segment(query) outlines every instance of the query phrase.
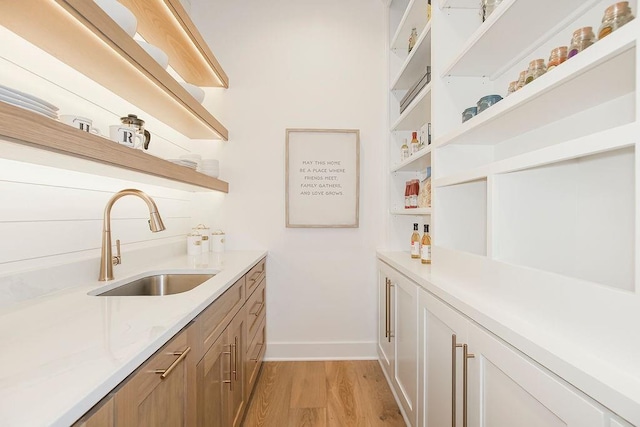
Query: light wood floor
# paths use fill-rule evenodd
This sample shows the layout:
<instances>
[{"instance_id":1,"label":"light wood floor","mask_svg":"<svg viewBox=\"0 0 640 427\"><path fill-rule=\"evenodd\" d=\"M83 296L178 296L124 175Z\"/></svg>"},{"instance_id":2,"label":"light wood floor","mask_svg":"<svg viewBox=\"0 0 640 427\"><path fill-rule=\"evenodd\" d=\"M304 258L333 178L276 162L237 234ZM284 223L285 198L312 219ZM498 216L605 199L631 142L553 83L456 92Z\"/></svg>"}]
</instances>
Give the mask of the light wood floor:
<instances>
[{"instance_id":1,"label":"light wood floor","mask_svg":"<svg viewBox=\"0 0 640 427\"><path fill-rule=\"evenodd\" d=\"M318 362L265 362L249 404L243 427L352 427L405 426L402 416L377 361L320 361Z\"/></svg>"}]
</instances>

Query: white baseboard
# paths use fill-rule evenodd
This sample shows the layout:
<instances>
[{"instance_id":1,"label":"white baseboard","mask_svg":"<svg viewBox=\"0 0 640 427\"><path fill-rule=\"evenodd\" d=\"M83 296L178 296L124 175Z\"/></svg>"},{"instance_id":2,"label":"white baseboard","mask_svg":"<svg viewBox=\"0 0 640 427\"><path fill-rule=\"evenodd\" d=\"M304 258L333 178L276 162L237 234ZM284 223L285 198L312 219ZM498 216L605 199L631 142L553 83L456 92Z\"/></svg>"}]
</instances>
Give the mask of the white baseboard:
<instances>
[{"instance_id":1,"label":"white baseboard","mask_svg":"<svg viewBox=\"0 0 640 427\"><path fill-rule=\"evenodd\" d=\"M308 360L377 360L376 342L269 342L267 346L267 351L265 357L265 361L285 361Z\"/></svg>"}]
</instances>

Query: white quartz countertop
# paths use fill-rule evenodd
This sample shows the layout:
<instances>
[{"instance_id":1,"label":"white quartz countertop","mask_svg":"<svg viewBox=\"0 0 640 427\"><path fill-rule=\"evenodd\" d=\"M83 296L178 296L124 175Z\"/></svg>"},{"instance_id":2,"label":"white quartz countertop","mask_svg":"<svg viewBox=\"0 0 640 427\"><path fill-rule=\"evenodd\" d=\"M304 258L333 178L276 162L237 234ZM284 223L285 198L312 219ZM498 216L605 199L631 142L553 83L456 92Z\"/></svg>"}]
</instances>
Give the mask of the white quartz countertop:
<instances>
[{"instance_id":1,"label":"white quartz countertop","mask_svg":"<svg viewBox=\"0 0 640 427\"><path fill-rule=\"evenodd\" d=\"M425 265L411 258L409 252L393 252L377 251L378 258L477 323L487 329L561 377L607 408L635 425L640 425L640 366L637 356L629 346L638 346L633 337L614 345L607 341L605 336L612 334L592 328L578 319L571 321L560 321L551 318L546 312L531 307L549 305L542 294L536 302L530 299L517 304L517 295L506 295L502 292L491 292L485 288L439 276L437 266Z\"/></svg>"},{"instance_id":2,"label":"white quartz countertop","mask_svg":"<svg viewBox=\"0 0 640 427\"><path fill-rule=\"evenodd\" d=\"M216 273L214 277L191 291L167 296L140 296L112 297L92 296L87 293L106 286L105 282L93 281L4 308L0 312L0 340L2 344L0 355L0 424L8 426L67 426L73 423L116 386L266 255L265 251L226 252L223 256L205 255L196 261L187 255L172 257L167 261L124 267L119 265L115 270L116 280L108 283L111 288L151 272Z\"/></svg>"}]
</instances>

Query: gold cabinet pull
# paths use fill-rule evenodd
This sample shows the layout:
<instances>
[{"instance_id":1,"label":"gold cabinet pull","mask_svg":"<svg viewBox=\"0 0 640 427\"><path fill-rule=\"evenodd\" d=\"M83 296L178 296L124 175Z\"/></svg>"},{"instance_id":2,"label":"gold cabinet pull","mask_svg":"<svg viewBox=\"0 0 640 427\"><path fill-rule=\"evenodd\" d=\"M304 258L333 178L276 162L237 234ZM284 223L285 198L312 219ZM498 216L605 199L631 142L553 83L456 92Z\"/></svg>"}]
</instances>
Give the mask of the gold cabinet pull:
<instances>
[{"instance_id":1,"label":"gold cabinet pull","mask_svg":"<svg viewBox=\"0 0 640 427\"><path fill-rule=\"evenodd\" d=\"M255 282L260 275L264 272L264 269L258 271L253 274L249 280L249 281L254 282Z\"/></svg>"},{"instance_id":2,"label":"gold cabinet pull","mask_svg":"<svg viewBox=\"0 0 640 427\"><path fill-rule=\"evenodd\" d=\"M468 352L468 345L464 343L463 348L463 427L467 427L468 399L467 401L468 391L468 359L474 358L476 356L473 354Z\"/></svg>"},{"instance_id":3,"label":"gold cabinet pull","mask_svg":"<svg viewBox=\"0 0 640 427\"><path fill-rule=\"evenodd\" d=\"M452 427L456 427L456 403L457 385L456 387L457 379L457 349L464 346L457 342L457 338L456 334L452 334L452 370L451 368L452 376L452 414L451 418L452 422Z\"/></svg>"},{"instance_id":4,"label":"gold cabinet pull","mask_svg":"<svg viewBox=\"0 0 640 427\"><path fill-rule=\"evenodd\" d=\"M234 338L233 350L234 352L233 360L234 358L234 364L233 375L235 380L237 381L238 377L237 378L238 364L238 338L236 335Z\"/></svg>"},{"instance_id":5,"label":"gold cabinet pull","mask_svg":"<svg viewBox=\"0 0 640 427\"><path fill-rule=\"evenodd\" d=\"M387 334L388 342L390 343L393 336L391 328L392 328L391 309L391 289L394 285L392 284L391 280L387 278L387 283L386 281L387 287L386 307L387 319Z\"/></svg>"},{"instance_id":6,"label":"gold cabinet pull","mask_svg":"<svg viewBox=\"0 0 640 427\"><path fill-rule=\"evenodd\" d=\"M232 346L234 345L230 345L229 348L230 351L225 351L221 353L224 355L229 355L229 365L231 368L232 356ZM229 384L229 390L233 392L233 382L231 378L231 371L229 374L229 380L223 380L224 385L225 384Z\"/></svg>"},{"instance_id":7,"label":"gold cabinet pull","mask_svg":"<svg viewBox=\"0 0 640 427\"><path fill-rule=\"evenodd\" d=\"M168 377L168 376L182 360L186 358L187 354L190 352L191 348L187 347L184 351L180 352L173 352L173 355L179 357L166 369L158 369L153 372L156 374L160 374L160 378L163 380Z\"/></svg>"},{"instance_id":8,"label":"gold cabinet pull","mask_svg":"<svg viewBox=\"0 0 640 427\"><path fill-rule=\"evenodd\" d=\"M250 314L255 316L258 317L261 313L264 306L264 301L256 301L252 307L252 308L249 313ZM259 308L258 309L254 311L253 308L257 306Z\"/></svg>"},{"instance_id":9,"label":"gold cabinet pull","mask_svg":"<svg viewBox=\"0 0 640 427\"><path fill-rule=\"evenodd\" d=\"M385 277L385 338L389 338L389 298L390 294L389 287L389 279Z\"/></svg>"}]
</instances>

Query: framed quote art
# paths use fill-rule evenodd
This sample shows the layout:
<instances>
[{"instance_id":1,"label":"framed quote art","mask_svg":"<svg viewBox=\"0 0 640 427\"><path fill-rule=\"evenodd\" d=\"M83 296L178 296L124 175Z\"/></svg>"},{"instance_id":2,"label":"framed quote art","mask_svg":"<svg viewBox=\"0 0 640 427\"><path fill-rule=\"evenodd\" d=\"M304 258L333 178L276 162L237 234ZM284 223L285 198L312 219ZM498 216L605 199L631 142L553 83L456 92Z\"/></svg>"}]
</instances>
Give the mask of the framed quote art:
<instances>
[{"instance_id":1,"label":"framed quote art","mask_svg":"<svg viewBox=\"0 0 640 427\"><path fill-rule=\"evenodd\" d=\"M359 157L360 151L359 130L301 129L286 129L285 187L286 223L287 228L357 228L359 224Z\"/></svg>"}]
</instances>

